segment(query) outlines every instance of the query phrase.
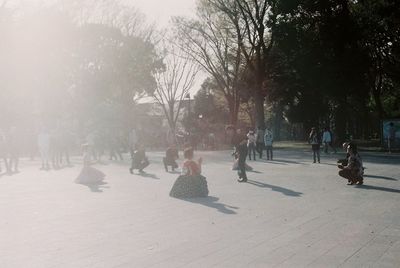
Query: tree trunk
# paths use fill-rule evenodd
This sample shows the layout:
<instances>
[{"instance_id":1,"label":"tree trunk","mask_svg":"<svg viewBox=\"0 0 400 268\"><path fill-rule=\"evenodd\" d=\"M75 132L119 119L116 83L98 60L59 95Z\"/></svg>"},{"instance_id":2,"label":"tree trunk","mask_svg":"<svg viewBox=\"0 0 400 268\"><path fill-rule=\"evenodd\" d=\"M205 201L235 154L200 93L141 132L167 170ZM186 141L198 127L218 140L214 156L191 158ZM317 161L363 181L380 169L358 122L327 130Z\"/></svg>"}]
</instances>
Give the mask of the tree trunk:
<instances>
[{"instance_id":1,"label":"tree trunk","mask_svg":"<svg viewBox=\"0 0 400 268\"><path fill-rule=\"evenodd\" d=\"M281 138L281 130L283 115L283 108L280 102L276 108L275 113L275 117L273 121L274 123L273 127L274 131L274 139L276 140L280 140Z\"/></svg>"},{"instance_id":2,"label":"tree trunk","mask_svg":"<svg viewBox=\"0 0 400 268\"><path fill-rule=\"evenodd\" d=\"M257 90L255 93L254 99L255 107L255 114L256 128L260 128L265 129L265 125L264 106L264 97L260 90Z\"/></svg>"},{"instance_id":3,"label":"tree trunk","mask_svg":"<svg viewBox=\"0 0 400 268\"><path fill-rule=\"evenodd\" d=\"M235 98L227 98L229 111L229 124L230 124L234 126L238 125L237 124L238 118L238 106L234 99Z\"/></svg>"},{"instance_id":4,"label":"tree trunk","mask_svg":"<svg viewBox=\"0 0 400 268\"><path fill-rule=\"evenodd\" d=\"M169 105L169 116L168 121L171 132L172 130L175 134L176 123L174 119L175 119L175 115L174 110L175 103L174 102L170 102Z\"/></svg>"},{"instance_id":5,"label":"tree trunk","mask_svg":"<svg viewBox=\"0 0 400 268\"><path fill-rule=\"evenodd\" d=\"M344 103L340 103L337 108L335 117L335 121L336 133L336 141L342 143L346 138L346 124L347 120L346 115L346 104ZM351 133L350 133L348 134L353 134Z\"/></svg>"},{"instance_id":6,"label":"tree trunk","mask_svg":"<svg viewBox=\"0 0 400 268\"><path fill-rule=\"evenodd\" d=\"M374 90L373 93L373 95L376 107L378 113L379 119L384 119L386 115L385 111L384 111L381 98L381 94L380 94L379 90Z\"/></svg>"}]
</instances>

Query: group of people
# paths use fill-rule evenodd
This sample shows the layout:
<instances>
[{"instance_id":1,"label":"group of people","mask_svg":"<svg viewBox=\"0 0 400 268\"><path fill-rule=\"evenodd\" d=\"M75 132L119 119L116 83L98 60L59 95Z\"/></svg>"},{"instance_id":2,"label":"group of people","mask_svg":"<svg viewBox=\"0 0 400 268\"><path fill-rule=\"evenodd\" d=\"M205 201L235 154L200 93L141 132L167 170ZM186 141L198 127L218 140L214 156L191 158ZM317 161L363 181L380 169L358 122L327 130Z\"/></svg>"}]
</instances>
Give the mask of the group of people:
<instances>
[{"instance_id":1,"label":"group of people","mask_svg":"<svg viewBox=\"0 0 400 268\"><path fill-rule=\"evenodd\" d=\"M259 128L256 134L250 129L246 136L240 135L241 133L239 129L233 139L234 151L233 156L234 154L236 160L238 173L238 182L247 182L247 177L246 170L252 169L246 164L247 157L251 160L256 158L256 152L258 147L259 156L261 159L262 155L259 137L263 137L263 143L267 151L267 159L273 159L272 147L273 139L273 134L269 129L263 130ZM348 185L363 185L363 179L364 169L361 157L358 152L356 144L352 142L343 143L343 147L347 154L345 159L341 159L338 161L339 175L348 180ZM331 148L336 153L336 149L333 144L333 136L328 127L324 129L324 131L321 136L317 131L315 127L313 127L309 135L309 143L311 144L313 153L313 163L320 162L320 149L321 143L323 144L325 153L328 153L328 149Z\"/></svg>"},{"instance_id":2,"label":"group of people","mask_svg":"<svg viewBox=\"0 0 400 268\"><path fill-rule=\"evenodd\" d=\"M348 180L348 185L352 185L356 184L361 185L363 184L363 177L364 169L361 156L359 155L357 147L354 142L347 142L343 144L343 148L346 152L346 159L341 159L337 162L339 170L338 175ZM337 152L334 146L332 133L327 126L322 133L322 138L314 126L309 135L309 143L311 144L313 153L313 163L320 162L320 147L321 143L323 144L325 153L328 153L329 146L335 153Z\"/></svg>"},{"instance_id":3,"label":"group of people","mask_svg":"<svg viewBox=\"0 0 400 268\"><path fill-rule=\"evenodd\" d=\"M265 149L267 160L273 160L273 133L269 128L265 129L259 128L255 131L249 130L247 134L242 134L240 130L235 131L232 139L235 150L233 154L236 160L238 172L239 182L247 182L247 177L246 170L251 169L246 163L246 159L252 160L256 160L256 154L261 160ZM72 140L72 134L65 132L58 128L51 131L43 127L37 135L37 142L38 148L41 158L41 169L48 170L51 164L55 169L64 164L70 165L69 150ZM339 173L340 176L347 179L349 185L359 184L363 184L363 172L364 168L355 143L344 143L343 146L347 153L346 158L338 161ZM15 128L11 128L7 133L0 132L0 156L4 162L7 173L11 173L19 172L18 167L18 162L19 153L17 136ZM83 169L76 182L82 182L87 183L91 181L98 182L104 179L104 174L90 167L93 161L98 161L98 153L94 153L94 148L96 145L95 135L87 135L87 143L82 146L83 154ZM141 173L150 163L143 146L139 143L139 139L134 130L131 131L128 142L132 161L129 171L133 174L135 169ZM312 147L314 163L320 163L320 147L322 143L327 154L330 147L336 154L336 150L333 145L333 137L329 128L325 128L323 133L319 133L316 128L312 128L309 137L309 142ZM194 150L187 143L184 150L184 161L181 170L182 175L196 176L201 174L202 159L194 160ZM179 166L177 162L179 156L177 146L172 143L167 149L163 158L163 166L168 173L170 168L173 173ZM122 161L121 146L121 142L116 139L110 142L110 159L117 159L117 155Z\"/></svg>"},{"instance_id":4,"label":"group of people","mask_svg":"<svg viewBox=\"0 0 400 268\"><path fill-rule=\"evenodd\" d=\"M190 176L195 175L200 175L201 173L202 158L199 158L197 162L193 160L194 156L194 149L188 145L184 148L184 161L181 170L181 174ZM133 174L135 169L140 173L144 173L143 169L150 165L150 163L143 146L139 144L137 144L132 156L132 161L131 166L129 169L130 173ZM179 155L178 150L175 144L171 144L167 149L163 158L163 163L166 173L170 170L167 168L171 167L172 173L179 167L176 161L179 159Z\"/></svg>"},{"instance_id":5,"label":"group of people","mask_svg":"<svg viewBox=\"0 0 400 268\"><path fill-rule=\"evenodd\" d=\"M256 160L256 151L258 154L260 159L262 159L264 148L266 151L267 160L273 160L273 135L272 131L268 128L267 127L264 131L262 127L258 128L256 132L250 129L247 134L247 142L248 156L249 160L252 160L252 156L253 156L253 160Z\"/></svg>"},{"instance_id":6,"label":"group of people","mask_svg":"<svg viewBox=\"0 0 400 268\"><path fill-rule=\"evenodd\" d=\"M311 146L313 153L313 163L316 163L317 160L319 164L320 162L320 149L321 143L324 147L324 151L327 155L328 151L330 147L335 154L337 152L335 146L334 148L334 144L333 135L328 126L325 128L322 134L318 132L316 128L312 126L311 132L310 132L308 141Z\"/></svg>"},{"instance_id":7,"label":"group of people","mask_svg":"<svg viewBox=\"0 0 400 268\"><path fill-rule=\"evenodd\" d=\"M16 127L12 127L7 131L0 131L0 157L4 162L5 172L10 175L14 173L19 173L19 147ZM3 172L2 168L0 163L0 173Z\"/></svg>"},{"instance_id":8,"label":"group of people","mask_svg":"<svg viewBox=\"0 0 400 268\"><path fill-rule=\"evenodd\" d=\"M54 169L59 169L63 165L71 166L70 157L70 148L74 143L73 138L73 134L64 129L58 128L51 131L46 127L42 127L38 134L37 141L38 149L41 159L41 170L50 170L50 163Z\"/></svg>"},{"instance_id":9,"label":"group of people","mask_svg":"<svg viewBox=\"0 0 400 268\"><path fill-rule=\"evenodd\" d=\"M246 170L252 170L252 168L246 164L246 159L256 161L256 154L261 160L263 156L263 151L266 150L267 160L273 160L273 135L272 131L268 128L264 129L260 127L255 131L250 128L246 135L242 133L241 129L236 129L232 128L227 128L227 132L231 137L231 144L234 149L233 155L235 159L233 169L238 171L239 182L247 182L247 177Z\"/></svg>"}]
</instances>

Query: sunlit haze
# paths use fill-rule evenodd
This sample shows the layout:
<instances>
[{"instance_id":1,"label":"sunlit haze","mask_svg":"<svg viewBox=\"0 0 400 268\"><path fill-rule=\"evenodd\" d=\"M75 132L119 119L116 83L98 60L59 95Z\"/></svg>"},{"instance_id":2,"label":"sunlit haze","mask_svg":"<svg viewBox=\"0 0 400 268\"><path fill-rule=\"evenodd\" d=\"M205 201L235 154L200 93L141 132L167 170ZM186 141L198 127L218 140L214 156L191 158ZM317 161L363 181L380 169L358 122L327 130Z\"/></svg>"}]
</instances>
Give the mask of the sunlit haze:
<instances>
[{"instance_id":1,"label":"sunlit haze","mask_svg":"<svg viewBox=\"0 0 400 268\"><path fill-rule=\"evenodd\" d=\"M154 21L162 25L166 24L172 16L191 16L195 11L195 4L196 0L161 0L163 1L155 0L126 0L126 2L135 6L148 16L149 20Z\"/></svg>"}]
</instances>

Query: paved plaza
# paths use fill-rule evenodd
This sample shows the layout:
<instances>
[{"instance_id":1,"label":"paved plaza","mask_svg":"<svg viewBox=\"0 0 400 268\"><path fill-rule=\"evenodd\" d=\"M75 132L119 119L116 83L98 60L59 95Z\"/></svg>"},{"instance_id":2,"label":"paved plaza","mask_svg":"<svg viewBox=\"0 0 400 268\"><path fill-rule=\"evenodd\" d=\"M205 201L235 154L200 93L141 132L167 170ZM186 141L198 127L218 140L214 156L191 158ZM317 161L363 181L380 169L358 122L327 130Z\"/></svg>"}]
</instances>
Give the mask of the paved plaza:
<instances>
[{"instance_id":1,"label":"paved plaza","mask_svg":"<svg viewBox=\"0 0 400 268\"><path fill-rule=\"evenodd\" d=\"M55 171L39 171L39 161L21 160L20 174L0 176L0 267L108 267L343 267L400 267L400 156L375 153L362 153L366 168L364 186L347 186L346 181L337 176L336 159L344 154L322 155L321 164L311 164L311 152L300 150L276 150L274 161L247 161L256 171L248 173L249 181L245 183L238 183L236 173L231 170L232 158L229 151L209 152L196 152L194 157L203 156L203 173L207 180L210 193L208 198L182 200L169 197L169 192L178 174L165 173L161 162L163 153L152 152L148 153L151 163L145 175L129 175L129 160L122 162L115 161L93 166L105 173L107 184L90 188L73 182L82 167L79 158L74 158L74 166Z\"/></svg>"}]
</instances>

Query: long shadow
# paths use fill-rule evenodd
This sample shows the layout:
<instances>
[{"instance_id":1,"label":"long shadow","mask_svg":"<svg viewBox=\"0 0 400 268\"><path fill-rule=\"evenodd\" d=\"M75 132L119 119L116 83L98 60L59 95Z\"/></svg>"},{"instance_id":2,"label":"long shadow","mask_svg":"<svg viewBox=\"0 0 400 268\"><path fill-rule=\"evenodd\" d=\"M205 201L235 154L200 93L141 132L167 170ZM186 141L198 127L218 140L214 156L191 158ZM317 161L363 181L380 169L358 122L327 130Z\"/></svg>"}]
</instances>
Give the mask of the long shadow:
<instances>
[{"instance_id":1,"label":"long shadow","mask_svg":"<svg viewBox=\"0 0 400 268\"><path fill-rule=\"evenodd\" d=\"M139 176L146 178L156 179L158 180L160 179L157 175L143 172L144 173L133 174Z\"/></svg>"},{"instance_id":2,"label":"long shadow","mask_svg":"<svg viewBox=\"0 0 400 268\"><path fill-rule=\"evenodd\" d=\"M280 163L295 164L302 164L302 163L295 161L287 160L277 159L279 160L273 159L275 160L267 160L268 163L272 163L276 162Z\"/></svg>"},{"instance_id":3,"label":"long shadow","mask_svg":"<svg viewBox=\"0 0 400 268\"><path fill-rule=\"evenodd\" d=\"M248 180L247 183L263 188L269 188L273 191L281 192L283 194L288 196L299 197L304 193L294 191L289 189L278 186L267 184L260 182L252 180Z\"/></svg>"},{"instance_id":4,"label":"long shadow","mask_svg":"<svg viewBox=\"0 0 400 268\"><path fill-rule=\"evenodd\" d=\"M247 172L259 174L263 174L264 173L259 171L253 170L249 171L245 171Z\"/></svg>"},{"instance_id":5,"label":"long shadow","mask_svg":"<svg viewBox=\"0 0 400 268\"><path fill-rule=\"evenodd\" d=\"M376 190L395 193L400 193L400 191L399 189L395 189L383 187L367 185L357 185L356 188L358 188L368 190Z\"/></svg>"},{"instance_id":6,"label":"long shadow","mask_svg":"<svg viewBox=\"0 0 400 268\"><path fill-rule=\"evenodd\" d=\"M383 164L394 165L398 165L400 162L400 155L385 155L367 154L362 154L361 152L362 159L363 157L363 162L368 163Z\"/></svg>"},{"instance_id":7,"label":"long shadow","mask_svg":"<svg viewBox=\"0 0 400 268\"><path fill-rule=\"evenodd\" d=\"M398 179L384 176L372 175L364 175L364 177L369 178L383 179L388 180L394 181L398 181Z\"/></svg>"},{"instance_id":8,"label":"long shadow","mask_svg":"<svg viewBox=\"0 0 400 268\"><path fill-rule=\"evenodd\" d=\"M337 166L337 164L327 163L320 163L323 165L336 166Z\"/></svg>"},{"instance_id":9,"label":"long shadow","mask_svg":"<svg viewBox=\"0 0 400 268\"><path fill-rule=\"evenodd\" d=\"M91 192L96 192L100 193L104 191L101 189L109 188L111 187L104 185L108 183L106 182L100 182L98 183L79 183L81 184L88 187L89 188Z\"/></svg>"},{"instance_id":10,"label":"long shadow","mask_svg":"<svg viewBox=\"0 0 400 268\"><path fill-rule=\"evenodd\" d=\"M201 198L189 198L182 199L180 200L188 201L194 203L200 204L206 206L217 209L220 212L226 214L236 214L236 212L232 209L240 209L237 207L231 206L218 202L219 198L212 196L207 196L209 197Z\"/></svg>"},{"instance_id":11,"label":"long shadow","mask_svg":"<svg viewBox=\"0 0 400 268\"><path fill-rule=\"evenodd\" d=\"M274 161L268 160L264 160L261 162L265 163L279 165L288 165L288 163L285 163L273 160Z\"/></svg>"}]
</instances>

